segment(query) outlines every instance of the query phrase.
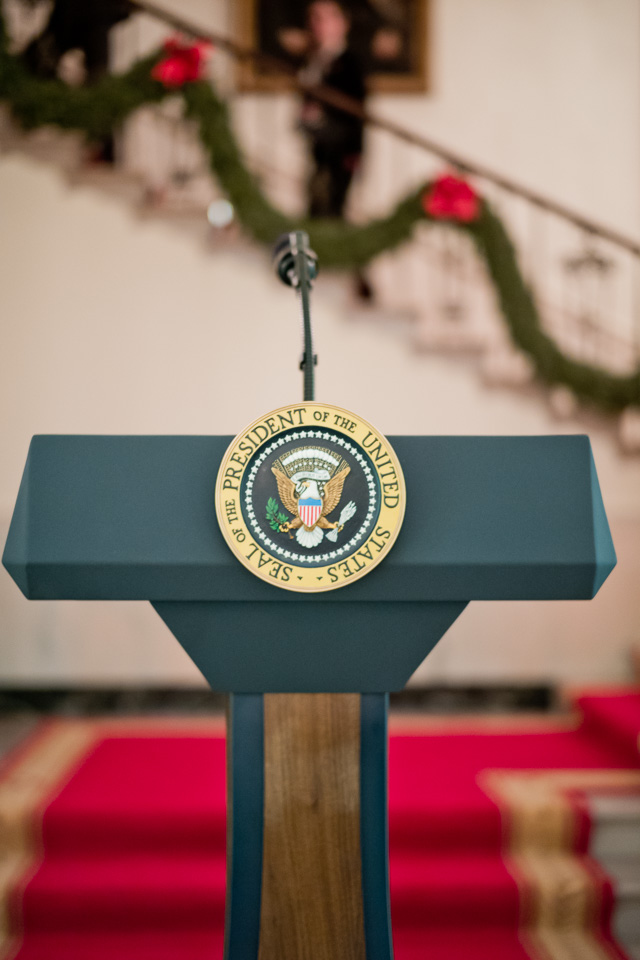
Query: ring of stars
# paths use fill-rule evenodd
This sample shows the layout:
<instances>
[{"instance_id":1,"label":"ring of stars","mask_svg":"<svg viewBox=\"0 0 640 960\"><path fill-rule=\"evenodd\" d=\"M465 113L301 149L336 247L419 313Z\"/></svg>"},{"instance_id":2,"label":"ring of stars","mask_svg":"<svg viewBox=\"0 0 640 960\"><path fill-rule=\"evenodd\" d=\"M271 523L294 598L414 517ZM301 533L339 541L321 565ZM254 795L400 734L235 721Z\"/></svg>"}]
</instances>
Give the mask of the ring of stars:
<instances>
[{"instance_id":1,"label":"ring of stars","mask_svg":"<svg viewBox=\"0 0 640 960\"><path fill-rule=\"evenodd\" d=\"M260 453L253 463L249 474L244 497L245 503L244 512L251 529L264 546L278 556L287 561L306 563L329 562L337 559L349 551L365 538L365 532L370 525L376 511L377 495L375 476L366 457L343 436L319 430L303 429L274 441ZM364 521L354 536L343 545L323 554L299 554L284 548L270 539L258 525L253 507L253 485L259 469L268 456L281 446L291 440L322 439L332 441L349 452L360 465L364 473L369 493L369 503Z\"/></svg>"}]
</instances>

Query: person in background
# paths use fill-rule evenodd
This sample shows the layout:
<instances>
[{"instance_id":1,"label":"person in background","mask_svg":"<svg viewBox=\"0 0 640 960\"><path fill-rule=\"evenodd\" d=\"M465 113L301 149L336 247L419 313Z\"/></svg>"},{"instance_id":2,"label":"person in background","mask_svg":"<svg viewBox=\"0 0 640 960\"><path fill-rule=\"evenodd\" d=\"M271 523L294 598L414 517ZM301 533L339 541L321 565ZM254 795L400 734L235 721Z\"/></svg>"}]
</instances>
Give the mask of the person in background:
<instances>
[{"instance_id":1,"label":"person in background","mask_svg":"<svg viewBox=\"0 0 640 960\"><path fill-rule=\"evenodd\" d=\"M319 102L310 97L304 97L299 123L308 140L314 165L308 186L309 216L342 217L351 180L361 160L363 144L363 123L359 118ZM298 75L304 86L311 88L322 84L347 95L364 105L366 91L364 73L356 56L349 48L347 43L350 23L345 12L335 0L313 0L308 9L309 43L306 63Z\"/></svg>"},{"instance_id":2,"label":"person in background","mask_svg":"<svg viewBox=\"0 0 640 960\"><path fill-rule=\"evenodd\" d=\"M79 50L83 52L85 81L89 84L96 82L109 72L109 34L112 27L129 17L135 10L128 0L54 0L49 19L44 29L23 51L22 57L29 71L40 78L53 78L57 76L62 57L71 50ZM113 163L113 137L107 137L100 143L94 145L93 160Z\"/></svg>"},{"instance_id":3,"label":"person in background","mask_svg":"<svg viewBox=\"0 0 640 960\"><path fill-rule=\"evenodd\" d=\"M363 147L363 121L358 117L319 102L310 95L304 97L300 117L300 126L308 141L312 162L312 169L308 183L308 216L343 218L349 188L354 174L360 165ZM313 0L307 10L308 36L305 63L299 74L302 84L309 89L322 84L349 96L364 105L366 93L365 74L360 62L348 45L350 22L346 12L336 0ZM356 278L357 294L364 299L371 299L372 291L363 274L357 273Z\"/></svg>"}]
</instances>

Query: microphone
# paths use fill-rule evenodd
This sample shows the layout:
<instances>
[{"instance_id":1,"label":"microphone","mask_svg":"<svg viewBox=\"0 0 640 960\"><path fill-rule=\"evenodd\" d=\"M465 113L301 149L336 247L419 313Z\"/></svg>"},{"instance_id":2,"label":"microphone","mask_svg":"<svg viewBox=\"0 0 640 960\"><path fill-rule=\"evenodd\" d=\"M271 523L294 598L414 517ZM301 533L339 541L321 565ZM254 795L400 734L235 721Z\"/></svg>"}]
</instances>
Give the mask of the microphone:
<instances>
[{"instance_id":1,"label":"microphone","mask_svg":"<svg viewBox=\"0 0 640 960\"><path fill-rule=\"evenodd\" d=\"M305 281L310 284L318 274L318 260L316 254L309 248L309 235L303 231L296 231L281 235L276 242L273 249L272 261L276 274L285 285L298 288ZM306 273L306 278L300 275ZM304 258L301 264L300 258ZM306 261L306 271L304 269Z\"/></svg>"}]
</instances>

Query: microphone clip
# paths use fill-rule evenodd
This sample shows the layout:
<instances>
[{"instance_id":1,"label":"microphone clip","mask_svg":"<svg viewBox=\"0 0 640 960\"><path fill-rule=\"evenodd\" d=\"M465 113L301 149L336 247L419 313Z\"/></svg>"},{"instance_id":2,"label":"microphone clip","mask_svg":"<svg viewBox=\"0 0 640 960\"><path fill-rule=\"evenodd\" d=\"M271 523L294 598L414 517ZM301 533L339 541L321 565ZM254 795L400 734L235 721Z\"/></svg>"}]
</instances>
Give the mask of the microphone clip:
<instances>
[{"instance_id":1,"label":"microphone clip","mask_svg":"<svg viewBox=\"0 0 640 960\"><path fill-rule=\"evenodd\" d=\"M273 264L276 274L283 283L298 290L303 283L310 287L318 272L318 260L316 254L309 248L309 238L307 233L303 231L296 231L288 234L283 234L275 244L273 252Z\"/></svg>"}]
</instances>

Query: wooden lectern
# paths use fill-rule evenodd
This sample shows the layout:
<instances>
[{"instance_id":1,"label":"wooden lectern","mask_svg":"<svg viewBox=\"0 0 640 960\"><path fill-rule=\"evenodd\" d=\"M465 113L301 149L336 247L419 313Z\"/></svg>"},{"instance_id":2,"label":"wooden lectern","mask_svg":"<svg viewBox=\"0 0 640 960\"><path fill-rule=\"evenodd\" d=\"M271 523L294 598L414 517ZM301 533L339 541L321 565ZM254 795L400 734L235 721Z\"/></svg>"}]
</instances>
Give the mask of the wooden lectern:
<instances>
[{"instance_id":1,"label":"wooden lectern","mask_svg":"<svg viewBox=\"0 0 640 960\"><path fill-rule=\"evenodd\" d=\"M390 960L392 952L387 859L386 736L387 692L401 687L471 600L590 599L617 562L587 437L390 437L406 477L407 509L404 525L392 553L368 576L329 594L291 594L254 577L229 552L215 518L214 489L218 467L231 437L37 436L32 442L4 555L4 565L29 599L149 600L215 690L229 692L227 960Z\"/></svg>"}]
</instances>

